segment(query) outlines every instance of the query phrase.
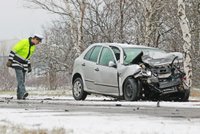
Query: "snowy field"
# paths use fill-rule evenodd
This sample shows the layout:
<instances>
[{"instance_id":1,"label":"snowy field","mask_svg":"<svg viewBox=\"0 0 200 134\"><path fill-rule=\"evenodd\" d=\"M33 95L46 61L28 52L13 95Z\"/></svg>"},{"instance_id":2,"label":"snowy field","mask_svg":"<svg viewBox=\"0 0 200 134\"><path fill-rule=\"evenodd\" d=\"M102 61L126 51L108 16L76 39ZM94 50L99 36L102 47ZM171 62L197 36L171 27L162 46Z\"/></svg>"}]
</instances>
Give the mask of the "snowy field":
<instances>
[{"instance_id":1,"label":"snowy field","mask_svg":"<svg viewBox=\"0 0 200 134\"><path fill-rule=\"evenodd\" d=\"M80 111L82 112L64 110L59 109L55 110L53 109L23 108L12 108L0 107L0 134L200 134L200 115L196 118L178 117L168 117L154 116L145 114L129 113L108 113L100 111ZM54 103L65 104L70 104L71 107L78 105L83 106L83 105L88 106L94 107L103 106L105 107L116 106L118 105L124 107L157 107L157 102L147 101L131 102L121 101L117 101L112 98L107 97L95 96L90 96L84 101L74 101L73 97L71 97L71 92L62 91L56 92L51 92L46 95L45 91L32 91L28 99L28 100L17 101L15 96L15 92L10 94L5 93L0 95L0 104L5 104L8 102L5 98L14 96L12 102L17 103L24 102L31 103L33 100L39 102L43 100L52 104ZM190 102L160 102L158 107L173 108L185 108L200 109L200 97L190 97Z\"/></svg>"},{"instance_id":2,"label":"snowy field","mask_svg":"<svg viewBox=\"0 0 200 134\"><path fill-rule=\"evenodd\" d=\"M73 134L177 134L199 134L200 126L200 119L174 119L154 117L134 115L127 115L117 114L113 115L97 113L72 113L60 112L56 113L49 111L40 111L40 112L32 110L26 111L27 110L5 109L0 109L0 115L1 125L7 125L7 126L11 125L10 123L15 124L13 125L23 126L23 128L35 129L39 129L43 128L48 130L64 128L64 133ZM8 133L13 134L18 133L14 131L8 130Z\"/></svg>"},{"instance_id":3,"label":"snowy field","mask_svg":"<svg viewBox=\"0 0 200 134\"><path fill-rule=\"evenodd\" d=\"M75 112L60 110L52 110L24 109L0 108L0 134L26 134L43 131L39 133L60 134L199 134L200 128L200 118L178 118L149 116L140 114L114 113L116 114L97 112ZM72 97L49 97L57 100L56 103L65 103L65 100L68 100L72 106L75 105L100 105L111 106L115 105L132 106L147 106L156 107L157 102L128 102L108 101L112 98L100 97L89 97L87 101L73 101ZM200 102L160 102L160 107L171 107L178 108L176 107L191 108L200 108ZM42 99L41 96L30 96L30 100L25 100L31 102L32 99ZM53 103L53 100L49 100L49 102Z\"/></svg>"}]
</instances>

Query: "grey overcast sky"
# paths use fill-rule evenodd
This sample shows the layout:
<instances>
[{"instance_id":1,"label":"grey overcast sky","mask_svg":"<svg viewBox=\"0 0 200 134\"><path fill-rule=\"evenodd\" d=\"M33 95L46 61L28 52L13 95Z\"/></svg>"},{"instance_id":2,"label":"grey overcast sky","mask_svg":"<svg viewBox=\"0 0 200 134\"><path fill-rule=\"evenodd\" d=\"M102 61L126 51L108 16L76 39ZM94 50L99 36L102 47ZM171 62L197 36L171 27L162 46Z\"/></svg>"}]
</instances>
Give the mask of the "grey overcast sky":
<instances>
[{"instance_id":1,"label":"grey overcast sky","mask_svg":"<svg viewBox=\"0 0 200 134\"><path fill-rule=\"evenodd\" d=\"M45 25L49 23L52 18L53 20L53 15L46 12L46 11L38 9L28 9L24 7L25 2L23 1L25 0L1 0L0 3L0 40L5 40L9 39L18 38L19 39L28 37L34 34L35 33L42 34L42 25Z\"/></svg>"}]
</instances>

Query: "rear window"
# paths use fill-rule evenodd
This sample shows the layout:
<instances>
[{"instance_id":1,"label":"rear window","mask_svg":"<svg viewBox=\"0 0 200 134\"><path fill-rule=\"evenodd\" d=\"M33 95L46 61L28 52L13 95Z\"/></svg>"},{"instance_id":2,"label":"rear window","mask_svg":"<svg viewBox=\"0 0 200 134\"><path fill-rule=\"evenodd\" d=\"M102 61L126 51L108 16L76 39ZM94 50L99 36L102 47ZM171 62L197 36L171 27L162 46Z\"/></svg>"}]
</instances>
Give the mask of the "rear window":
<instances>
[{"instance_id":1,"label":"rear window","mask_svg":"<svg viewBox=\"0 0 200 134\"><path fill-rule=\"evenodd\" d=\"M95 62L97 62L98 56L101 49L101 46L97 46L93 47L88 51L84 57L84 59Z\"/></svg>"},{"instance_id":2,"label":"rear window","mask_svg":"<svg viewBox=\"0 0 200 134\"><path fill-rule=\"evenodd\" d=\"M92 52L95 47L93 47L85 54L84 59L89 60L90 56Z\"/></svg>"}]
</instances>

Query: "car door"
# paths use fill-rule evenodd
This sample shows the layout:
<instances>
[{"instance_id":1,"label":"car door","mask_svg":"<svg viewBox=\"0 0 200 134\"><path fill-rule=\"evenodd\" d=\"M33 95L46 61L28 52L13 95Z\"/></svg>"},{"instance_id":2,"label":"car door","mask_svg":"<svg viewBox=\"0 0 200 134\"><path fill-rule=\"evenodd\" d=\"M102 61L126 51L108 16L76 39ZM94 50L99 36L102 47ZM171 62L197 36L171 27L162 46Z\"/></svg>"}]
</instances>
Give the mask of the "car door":
<instances>
[{"instance_id":1,"label":"car door","mask_svg":"<svg viewBox=\"0 0 200 134\"><path fill-rule=\"evenodd\" d=\"M85 55L83 59L83 62L81 63L83 75L85 82L86 88L91 91L95 89L94 84L95 81L93 80L95 79L94 72L96 70L94 70L96 66L98 57L100 52L101 46L95 46L91 48Z\"/></svg>"},{"instance_id":2,"label":"car door","mask_svg":"<svg viewBox=\"0 0 200 134\"><path fill-rule=\"evenodd\" d=\"M103 47L102 49L98 63L96 66L95 71L95 85L96 89L95 90L100 93L105 94L118 96L119 94L118 87L118 83L117 68L115 67L109 67L108 65L110 61L116 62L112 51L109 47Z\"/></svg>"}]
</instances>

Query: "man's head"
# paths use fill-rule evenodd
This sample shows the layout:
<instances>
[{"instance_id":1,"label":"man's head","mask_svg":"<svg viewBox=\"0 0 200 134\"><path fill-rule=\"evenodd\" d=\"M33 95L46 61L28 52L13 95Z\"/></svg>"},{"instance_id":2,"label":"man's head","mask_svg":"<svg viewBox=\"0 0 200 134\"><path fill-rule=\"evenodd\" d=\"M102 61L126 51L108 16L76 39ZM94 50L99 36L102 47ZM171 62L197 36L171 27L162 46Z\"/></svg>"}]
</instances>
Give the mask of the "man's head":
<instances>
[{"instance_id":1,"label":"man's head","mask_svg":"<svg viewBox=\"0 0 200 134\"><path fill-rule=\"evenodd\" d=\"M42 43L43 36L36 34L32 37L31 41L34 45L38 45L41 41Z\"/></svg>"}]
</instances>

